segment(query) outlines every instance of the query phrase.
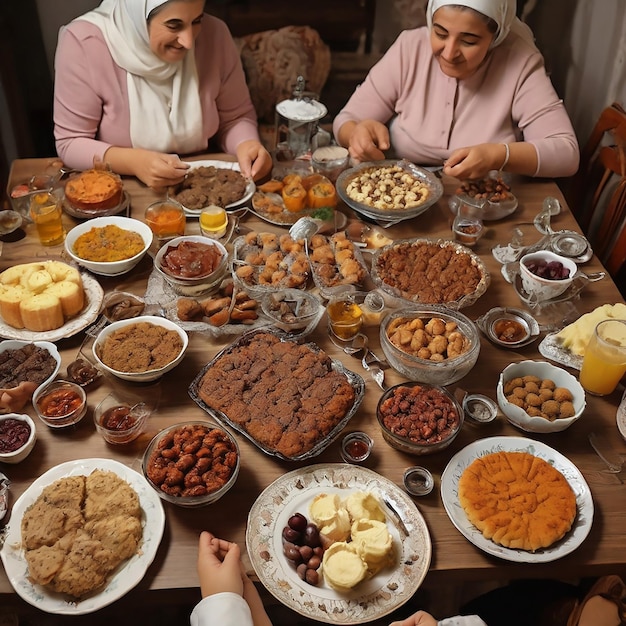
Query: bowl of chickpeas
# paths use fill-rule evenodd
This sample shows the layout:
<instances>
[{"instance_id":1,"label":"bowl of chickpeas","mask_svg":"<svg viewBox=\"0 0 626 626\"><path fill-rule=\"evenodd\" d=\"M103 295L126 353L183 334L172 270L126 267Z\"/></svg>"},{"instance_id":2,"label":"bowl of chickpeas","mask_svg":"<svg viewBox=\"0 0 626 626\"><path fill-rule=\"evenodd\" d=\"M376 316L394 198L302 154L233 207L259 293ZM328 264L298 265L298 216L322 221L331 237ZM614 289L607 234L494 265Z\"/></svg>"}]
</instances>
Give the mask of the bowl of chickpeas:
<instances>
[{"instance_id":1,"label":"bowl of chickpeas","mask_svg":"<svg viewBox=\"0 0 626 626\"><path fill-rule=\"evenodd\" d=\"M380 326L380 341L382 349L390 365L401 374L410 380L435 385L449 385L461 379L470 371L477 361L480 350L480 338L478 329L474 322L460 312L436 305L397 309L386 315Z\"/></svg>"},{"instance_id":2,"label":"bowl of chickpeas","mask_svg":"<svg viewBox=\"0 0 626 626\"><path fill-rule=\"evenodd\" d=\"M203 506L214 503L226 494L236 482L240 466L240 452L236 439L224 428L209 421L203 420L175 424L159 432L148 445L144 454L142 467L145 478L163 500L178 506L190 508Z\"/></svg>"},{"instance_id":3,"label":"bowl of chickpeas","mask_svg":"<svg viewBox=\"0 0 626 626\"><path fill-rule=\"evenodd\" d=\"M563 369L547 362L527 360L509 365L501 373L497 388L497 397L499 406L509 422L518 428L527 432L540 433L558 432L567 429L580 418L586 406L585 392L576 378Z\"/></svg>"}]
</instances>

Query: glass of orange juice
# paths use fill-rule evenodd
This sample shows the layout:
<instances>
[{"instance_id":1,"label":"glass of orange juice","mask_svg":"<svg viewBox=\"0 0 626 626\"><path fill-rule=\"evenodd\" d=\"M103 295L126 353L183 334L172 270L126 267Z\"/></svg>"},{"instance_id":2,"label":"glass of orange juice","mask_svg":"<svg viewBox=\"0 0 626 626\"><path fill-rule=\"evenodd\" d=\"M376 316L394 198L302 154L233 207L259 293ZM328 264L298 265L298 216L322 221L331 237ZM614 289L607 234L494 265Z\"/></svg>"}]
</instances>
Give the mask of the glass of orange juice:
<instances>
[{"instance_id":1,"label":"glass of orange juice","mask_svg":"<svg viewBox=\"0 0 626 626\"><path fill-rule=\"evenodd\" d=\"M588 392L595 395L606 395L612 393L622 377L626 372L626 320L609 319L601 321L596 327L585 350L582 367L580 373L579 380L584 389Z\"/></svg>"},{"instance_id":2,"label":"glass of orange juice","mask_svg":"<svg viewBox=\"0 0 626 626\"><path fill-rule=\"evenodd\" d=\"M145 209L145 220L155 236L161 240L174 238L185 234L186 219L183 207L178 203L171 200L154 202Z\"/></svg>"}]
</instances>

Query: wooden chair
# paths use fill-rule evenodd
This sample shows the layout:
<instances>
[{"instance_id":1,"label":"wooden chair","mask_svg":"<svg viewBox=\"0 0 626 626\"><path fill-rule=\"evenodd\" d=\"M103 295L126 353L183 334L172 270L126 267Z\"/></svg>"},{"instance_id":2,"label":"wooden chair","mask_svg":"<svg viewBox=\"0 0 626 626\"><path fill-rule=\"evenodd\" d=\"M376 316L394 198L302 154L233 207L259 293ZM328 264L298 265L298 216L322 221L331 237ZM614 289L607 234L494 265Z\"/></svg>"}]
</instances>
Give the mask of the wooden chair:
<instances>
[{"instance_id":1,"label":"wooden chair","mask_svg":"<svg viewBox=\"0 0 626 626\"><path fill-rule=\"evenodd\" d=\"M614 103L602 112L590 136L581 153L581 160L579 169L565 194L568 204L585 234L589 238L594 251L603 262L612 276L616 275L626 260L626 228L623 224L626 220L626 110L618 103Z\"/></svg>"}]
</instances>

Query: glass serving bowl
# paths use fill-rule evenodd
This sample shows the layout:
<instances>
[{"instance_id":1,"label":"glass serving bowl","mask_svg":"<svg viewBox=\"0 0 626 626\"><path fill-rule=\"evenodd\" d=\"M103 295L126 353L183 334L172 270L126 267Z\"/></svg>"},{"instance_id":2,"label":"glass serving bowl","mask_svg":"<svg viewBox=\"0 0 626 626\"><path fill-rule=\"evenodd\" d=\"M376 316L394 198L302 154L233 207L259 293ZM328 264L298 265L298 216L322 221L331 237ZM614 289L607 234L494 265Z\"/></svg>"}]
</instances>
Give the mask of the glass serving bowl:
<instances>
[{"instance_id":1,"label":"glass serving bowl","mask_svg":"<svg viewBox=\"0 0 626 626\"><path fill-rule=\"evenodd\" d=\"M414 382L397 384L389 389L381 396L377 406L376 414L383 438L389 445L403 452L414 455L424 455L436 453L448 447L460 432L464 422L464 412L456 398L444 387ZM430 415L435 409L442 410L447 417L446 426L434 432L426 439L420 438L414 433L420 432L420 425L426 425L433 421ZM417 403L406 402L407 393L411 394L418 391L423 392L424 396ZM391 418L387 417L389 403L401 402L403 408L399 411L394 409ZM410 433L403 430L408 419L416 426Z\"/></svg>"},{"instance_id":2,"label":"glass serving bowl","mask_svg":"<svg viewBox=\"0 0 626 626\"><path fill-rule=\"evenodd\" d=\"M462 313L437 306L421 306L394 310L385 316L380 326L380 341L382 349L390 365L398 372L410 380L436 385L449 385L459 380L468 374L477 361L480 350L480 336L476 324ZM454 323L458 332L464 337L468 347L459 356L449 357L444 360L437 361L426 358L422 358L402 349L393 343L390 336L398 323L404 320L418 320L422 320L422 324L426 325L431 319L440 319L446 324Z\"/></svg>"},{"instance_id":3,"label":"glass serving bowl","mask_svg":"<svg viewBox=\"0 0 626 626\"><path fill-rule=\"evenodd\" d=\"M108 394L95 408L93 417L97 432L110 444L125 444L130 443L140 436L144 430L149 416L151 412L146 403L142 402L132 405L131 403L120 400L115 394Z\"/></svg>"},{"instance_id":4,"label":"glass serving bowl","mask_svg":"<svg viewBox=\"0 0 626 626\"><path fill-rule=\"evenodd\" d=\"M209 421L192 421L175 424L159 432L150 442L143 457L142 467L145 478L162 499L178 506L190 508L208 505L217 501L231 489L237 480L240 466L240 451L236 439L225 429ZM196 437L200 445L195 452L189 455L193 458L193 465L186 465L185 475L189 476L194 469L202 467L202 476L205 488L196 495L181 495L176 493L178 486L183 487L184 482L169 486L163 482L157 482L158 474L166 474L169 461L173 467L179 459L171 456L167 460L159 453L165 449L171 449L175 438L185 438L189 441L188 437ZM229 446L234 457L227 457L234 461L229 467L230 472L225 481L214 477L224 469L211 466L211 454L207 455L203 452L217 448L218 438ZM208 467L202 459L209 459ZM209 472L211 477L204 478Z\"/></svg>"}]
</instances>

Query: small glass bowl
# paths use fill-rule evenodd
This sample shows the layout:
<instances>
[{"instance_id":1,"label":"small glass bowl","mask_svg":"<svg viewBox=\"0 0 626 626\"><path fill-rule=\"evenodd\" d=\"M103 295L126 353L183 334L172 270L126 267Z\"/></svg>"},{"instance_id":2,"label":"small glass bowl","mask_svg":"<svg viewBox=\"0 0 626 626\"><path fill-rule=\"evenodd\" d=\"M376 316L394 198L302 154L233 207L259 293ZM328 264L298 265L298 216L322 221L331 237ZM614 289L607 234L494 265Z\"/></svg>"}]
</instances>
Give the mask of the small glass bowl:
<instances>
[{"instance_id":1,"label":"small glass bowl","mask_svg":"<svg viewBox=\"0 0 626 626\"><path fill-rule=\"evenodd\" d=\"M76 424L83 418L87 410L86 392L81 386L73 382L62 380L58 380L38 388L33 395L32 403L38 416L43 423L52 428L62 428Z\"/></svg>"},{"instance_id":2,"label":"small glass bowl","mask_svg":"<svg viewBox=\"0 0 626 626\"><path fill-rule=\"evenodd\" d=\"M356 464L364 462L370 456L374 443L370 436L366 433L361 431L355 431L344 436L341 445L341 456L344 461L348 463L352 463Z\"/></svg>"},{"instance_id":3,"label":"small glass bowl","mask_svg":"<svg viewBox=\"0 0 626 626\"><path fill-rule=\"evenodd\" d=\"M430 494L434 487L434 478L429 470L420 466L414 466L406 469L403 476L403 482L405 489L410 495L417 496L422 496Z\"/></svg>"},{"instance_id":4,"label":"small glass bowl","mask_svg":"<svg viewBox=\"0 0 626 626\"><path fill-rule=\"evenodd\" d=\"M181 204L172 200L162 200L151 204L145 209L144 218L156 238L160 240L166 240L185 235L186 217L183 208Z\"/></svg>"},{"instance_id":5,"label":"small glass bowl","mask_svg":"<svg viewBox=\"0 0 626 626\"><path fill-rule=\"evenodd\" d=\"M126 444L132 442L144 432L147 421L151 412L146 403L141 402L134 405L128 402L122 401L113 394L108 394L96 407L94 413L94 422L98 433L110 444Z\"/></svg>"},{"instance_id":6,"label":"small glass bowl","mask_svg":"<svg viewBox=\"0 0 626 626\"><path fill-rule=\"evenodd\" d=\"M472 422L480 424L489 423L496 419L498 411L497 403L487 396L480 394L467 394L463 400L463 407L466 417Z\"/></svg>"}]
</instances>

